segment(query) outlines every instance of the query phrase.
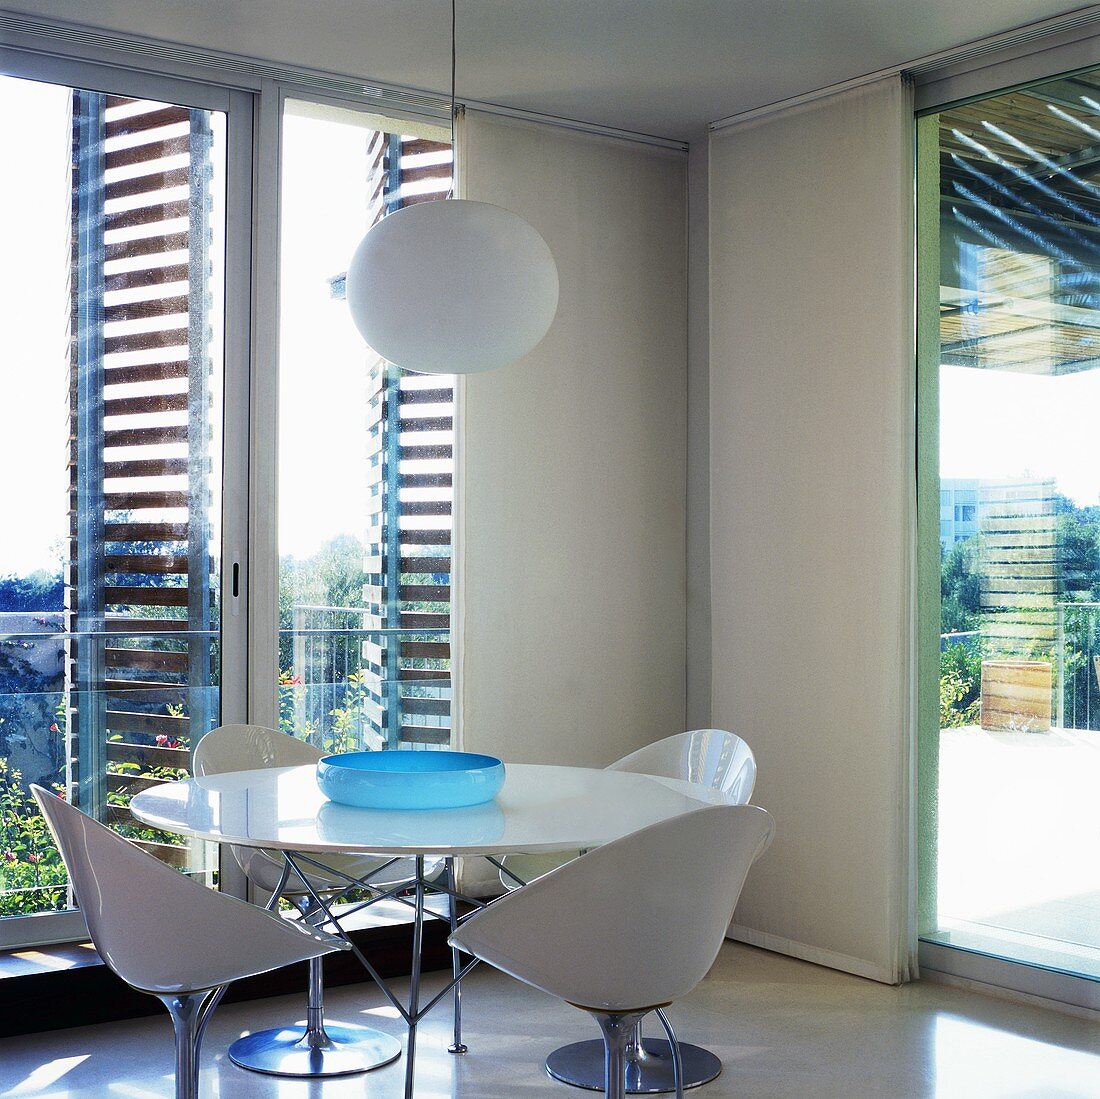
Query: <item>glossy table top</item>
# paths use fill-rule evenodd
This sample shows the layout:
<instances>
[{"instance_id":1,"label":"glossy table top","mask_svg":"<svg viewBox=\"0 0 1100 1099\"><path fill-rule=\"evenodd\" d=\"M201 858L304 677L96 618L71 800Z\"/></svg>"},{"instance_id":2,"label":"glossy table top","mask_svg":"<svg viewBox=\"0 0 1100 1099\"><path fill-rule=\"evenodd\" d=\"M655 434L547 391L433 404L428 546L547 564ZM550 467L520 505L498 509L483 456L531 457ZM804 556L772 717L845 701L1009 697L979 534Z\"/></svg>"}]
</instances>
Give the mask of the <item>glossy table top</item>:
<instances>
[{"instance_id":1,"label":"glossy table top","mask_svg":"<svg viewBox=\"0 0 1100 1099\"><path fill-rule=\"evenodd\" d=\"M725 800L721 793L684 781L632 773L546 765L508 764L504 786L492 802L460 809L428 810L378 810L349 807L328 801L319 789L313 765L225 773L170 783L137 794L130 805L134 816L151 827L192 837L247 846L314 852L336 851L381 854L471 855L550 851L596 847L648 825Z\"/></svg>"}]
</instances>

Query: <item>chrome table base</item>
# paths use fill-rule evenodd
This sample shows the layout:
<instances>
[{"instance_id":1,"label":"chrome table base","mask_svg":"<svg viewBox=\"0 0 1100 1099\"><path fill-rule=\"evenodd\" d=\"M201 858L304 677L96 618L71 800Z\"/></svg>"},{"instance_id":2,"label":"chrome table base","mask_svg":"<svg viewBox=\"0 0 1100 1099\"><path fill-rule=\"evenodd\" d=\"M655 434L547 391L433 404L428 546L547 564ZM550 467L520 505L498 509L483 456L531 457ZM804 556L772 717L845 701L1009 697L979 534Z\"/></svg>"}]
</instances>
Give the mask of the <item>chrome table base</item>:
<instances>
[{"instance_id":1,"label":"chrome table base","mask_svg":"<svg viewBox=\"0 0 1100 1099\"><path fill-rule=\"evenodd\" d=\"M401 1044L396 1038L371 1028L327 1023L320 1032L301 1027L266 1030L248 1035L237 1040L229 1048L229 1058L240 1067L272 1075L302 1077L325 1077L364 1072L394 1062L401 1055Z\"/></svg>"},{"instance_id":2,"label":"chrome table base","mask_svg":"<svg viewBox=\"0 0 1100 1099\"><path fill-rule=\"evenodd\" d=\"M356 1025L326 1023L324 1004L324 977L322 957L309 959L308 968L309 985L306 1023L304 1027L275 1028L246 1035L232 1044L228 1051L231 1062L243 1068L272 1075L309 1078L346 1075L368 1071L390 1063L400 1057L401 1045L397 1039L374 1029ZM328 912L314 895L293 898L304 922L316 926ZM291 863L288 859L279 884L266 906L270 911L274 909L290 875Z\"/></svg>"},{"instance_id":3,"label":"chrome table base","mask_svg":"<svg viewBox=\"0 0 1100 1099\"><path fill-rule=\"evenodd\" d=\"M309 906L302 905L312 923L342 938L407 1026L404 1097L412 1099L418 1024L448 994L453 998L454 1026L451 1054L466 1053L461 1034L461 979L478 963L475 958L463 967L457 952L452 951L452 979L425 1004L421 999L423 929L426 918L446 919L453 932L461 921L455 905L463 901L476 911L486 904L458 893L453 858L446 857L444 880L426 878L424 856L415 856L415 877L384 890L371 886L369 878L355 879L307 854L284 851L285 877L292 873L304 882L309 896ZM413 939L408 1004L403 1003L340 924L340 917L333 909L333 901L320 895L307 878L309 867L319 869L347 883L348 888L363 888L376 891L368 900L352 904L347 916L388 898L400 901L413 909ZM317 1035L327 1034L338 1041L338 1027L326 1027L323 1021L323 994L321 970L319 965L311 970L311 1013L308 1031L279 1032L289 1037L270 1055L262 1050L254 1053L237 1049L259 1035L240 1039L229 1053L234 1063L263 1072L311 1077L361 1071L388 1063L400 1055L400 1044L391 1038L397 1051L376 1063L350 1069L331 1068L322 1072L313 1067L318 1048ZM263 1061L279 1061L279 1049L288 1045L297 1047L296 1057L306 1056L304 1071L294 1072L264 1067ZM427 907L429 895L446 896L447 913L443 916ZM334 1066L339 1063L335 1052L330 1059ZM322 1066L329 1053L322 1051Z\"/></svg>"},{"instance_id":4,"label":"chrome table base","mask_svg":"<svg viewBox=\"0 0 1100 1099\"><path fill-rule=\"evenodd\" d=\"M559 1081L576 1087L600 1092L604 1092L605 1058L604 1042L597 1039L574 1043L558 1048L546 1058L545 1067L549 1075ZM675 1091L670 1043L664 1039L643 1039L640 1050L636 1045L626 1054L626 1094L654 1094ZM679 1043L683 1064L683 1087L688 1090L711 1081L720 1074L722 1066L718 1057L701 1047L685 1043Z\"/></svg>"}]
</instances>

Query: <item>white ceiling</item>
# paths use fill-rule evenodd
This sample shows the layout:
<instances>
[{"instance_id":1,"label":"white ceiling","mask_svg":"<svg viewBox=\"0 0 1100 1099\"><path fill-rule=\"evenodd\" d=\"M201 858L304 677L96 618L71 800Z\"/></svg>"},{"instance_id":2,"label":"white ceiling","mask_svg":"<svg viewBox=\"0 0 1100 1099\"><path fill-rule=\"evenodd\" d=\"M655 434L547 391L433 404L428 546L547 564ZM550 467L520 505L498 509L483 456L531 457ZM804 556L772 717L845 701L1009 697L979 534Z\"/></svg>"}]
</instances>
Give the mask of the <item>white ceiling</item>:
<instances>
[{"instance_id":1,"label":"white ceiling","mask_svg":"<svg viewBox=\"0 0 1100 1099\"><path fill-rule=\"evenodd\" d=\"M1082 7L1069 0L595 0L458 0L458 96L669 137L690 138L709 121L921 57L996 33ZM11 9L233 53L439 92L449 86L449 0L80 0L12 0Z\"/></svg>"}]
</instances>

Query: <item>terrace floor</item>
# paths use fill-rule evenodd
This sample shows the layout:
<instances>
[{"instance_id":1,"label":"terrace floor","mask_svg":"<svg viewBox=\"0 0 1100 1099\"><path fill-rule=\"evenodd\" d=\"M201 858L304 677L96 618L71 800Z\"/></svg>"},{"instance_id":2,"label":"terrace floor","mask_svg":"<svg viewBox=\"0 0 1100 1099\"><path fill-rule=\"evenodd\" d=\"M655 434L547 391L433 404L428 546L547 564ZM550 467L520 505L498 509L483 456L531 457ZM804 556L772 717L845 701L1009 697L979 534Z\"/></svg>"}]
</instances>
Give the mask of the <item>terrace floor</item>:
<instances>
[{"instance_id":1,"label":"terrace floor","mask_svg":"<svg viewBox=\"0 0 1100 1099\"><path fill-rule=\"evenodd\" d=\"M941 730L940 747L938 903L941 933L931 938L938 941L1100 979L1100 732L1054 729L1047 733L987 732L977 727Z\"/></svg>"}]
</instances>

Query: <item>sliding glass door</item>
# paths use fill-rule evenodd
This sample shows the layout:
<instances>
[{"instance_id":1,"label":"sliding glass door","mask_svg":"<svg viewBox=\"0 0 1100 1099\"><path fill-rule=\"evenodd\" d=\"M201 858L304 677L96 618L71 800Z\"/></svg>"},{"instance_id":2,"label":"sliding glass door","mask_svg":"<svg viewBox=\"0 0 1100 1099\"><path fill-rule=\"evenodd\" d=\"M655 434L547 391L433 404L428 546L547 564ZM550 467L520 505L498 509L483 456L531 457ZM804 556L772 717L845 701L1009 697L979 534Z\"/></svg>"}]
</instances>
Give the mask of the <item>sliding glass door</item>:
<instances>
[{"instance_id":1,"label":"sliding glass door","mask_svg":"<svg viewBox=\"0 0 1100 1099\"><path fill-rule=\"evenodd\" d=\"M135 792L189 773L190 747L226 713L222 669L243 662L242 629L223 630L223 521L223 482L242 475L243 465L222 453L226 413L228 93L73 66L72 82L37 80L6 60L0 80L0 135L6 164L0 183L0 322L5 399L0 402L0 452L5 472L5 520L0 541L0 918L0 942L47 941L80 929L65 873L27 788L34 782L53 790L172 866L213 883L217 852L143 827L128 811Z\"/></svg>"},{"instance_id":2,"label":"sliding glass door","mask_svg":"<svg viewBox=\"0 0 1100 1099\"><path fill-rule=\"evenodd\" d=\"M924 585L925 639L938 647L939 712L926 736L924 938L930 942L1100 981L1100 537L1100 92L1099 72L1065 77L940 111L921 120L922 416L925 562L939 561L939 589Z\"/></svg>"}]
</instances>

